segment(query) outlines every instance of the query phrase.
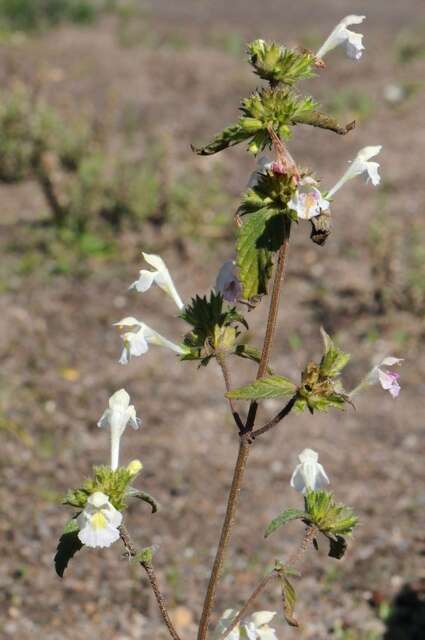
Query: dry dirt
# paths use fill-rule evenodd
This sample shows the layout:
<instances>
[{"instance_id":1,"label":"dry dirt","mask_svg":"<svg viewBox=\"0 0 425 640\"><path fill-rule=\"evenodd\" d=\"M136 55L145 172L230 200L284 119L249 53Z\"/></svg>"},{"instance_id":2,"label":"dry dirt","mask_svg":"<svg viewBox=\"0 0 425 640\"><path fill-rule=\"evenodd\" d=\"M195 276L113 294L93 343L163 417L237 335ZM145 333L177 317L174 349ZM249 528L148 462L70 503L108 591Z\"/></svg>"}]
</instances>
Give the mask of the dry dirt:
<instances>
[{"instance_id":1,"label":"dry dirt","mask_svg":"<svg viewBox=\"0 0 425 640\"><path fill-rule=\"evenodd\" d=\"M273 360L274 369L296 379L306 360L320 355L320 322L354 355L345 382L352 387L377 355L393 352L407 359L402 371L402 394L396 402L379 389L372 389L359 398L356 410L317 416L295 415L253 446L234 535L216 605L216 613L240 604L275 557L287 558L302 533L296 523L264 542L263 528L278 511L301 502L288 484L298 451L307 446L318 450L338 498L354 507L362 522L342 562L327 559L325 546L308 554L303 577L298 581L300 631L286 628L281 618L277 624L279 638L331 639L336 624L356 629L361 640L371 631L384 633L385 626L378 616L407 584L414 590L404 628L387 631L387 638L406 640L424 638L423 594L424 562L424 419L421 404L425 367L422 320L405 312L373 318L350 299L370 290L370 263L365 241L369 219L381 210L407 224L423 223L423 92L396 109L389 107L383 96L387 84L423 78L423 59L402 67L395 62L395 43L399 33L425 21L423 0L389 4L387 0L362 1L264 0L260 3L246 0L156 0L147 12L148 30L160 35L160 46L120 46L114 19L88 29L63 28L17 46L3 46L0 76L6 83L12 76L43 84L44 91L64 110L91 107L114 128L120 109L130 102L138 107L141 121L140 145L146 132L165 136L172 143L173 163L205 168L205 181L217 163L226 169L226 188L236 197L254 163L241 148L213 159L192 159L189 144L202 142L235 117L238 99L256 84L243 59L208 43L211 33L293 40L311 34L320 40L345 13L367 13L366 32L367 54L359 65L346 60L341 51L330 55L325 76L311 83L311 92L321 98L348 86L372 97L375 106L369 117L346 139L321 131L297 131L290 150L301 163L319 169L325 185L338 177L345 163L365 144L382 144L383 197L357 180L342 192L335 206L333 234L324 248L311 245L306 225L295 229ZM163 638L155 604L139 568L122 559L119 544L104 552L85 551L75 556L63 581L55 575L52 562L56 542L68 515L59 502L67 487L78 485L93 465L108 461L108 441L95 425L112 391L125 386L145 423L142 431L125 434L122 461L140 457L145 467L138 483L159 500L162 509L153 517L146 506L130 507L127 524L139 546L158 545L155 562L172 611L184 637L193 639L217 539L238 442L223 396L222 381L214 364L200 371L190 363L179 364L169 352L154 349L125 368L116 363L121 343L110 324L124 315L137 315L171 338L177 339L184 328L158 290L141 297L126 292L140 265L139 249L155 250L162 241L143 229L139 237L123 240L120 256L112 261L93 261L91 275L80 279L71 275L46 279L35 271L24 276L11 275L3 294L0 322L1 504L0 634L2 638L55 640ZM222 260L231 253L230 243L190 243L184 259L168 241L164 254L184 299L208 289ZM31 231L21 222L36 216L41 205L32 185L1 187L3 272L8 275L8 242ZM264 307L250 313L252 342L259 345L265 319ZM258 606L279 610L279 594L270 588ZM236 363L235 381L249 380L254 368ZM278 406L267 402L260 415L271 415ZM177 35L186 46L167 46ZM336 296L335 289L348 291L348 300ZM402 330L409 336L401 345L396 339ZM379 331L379 340L369 340L371 329Z\"/></svg>"}]
</instances>

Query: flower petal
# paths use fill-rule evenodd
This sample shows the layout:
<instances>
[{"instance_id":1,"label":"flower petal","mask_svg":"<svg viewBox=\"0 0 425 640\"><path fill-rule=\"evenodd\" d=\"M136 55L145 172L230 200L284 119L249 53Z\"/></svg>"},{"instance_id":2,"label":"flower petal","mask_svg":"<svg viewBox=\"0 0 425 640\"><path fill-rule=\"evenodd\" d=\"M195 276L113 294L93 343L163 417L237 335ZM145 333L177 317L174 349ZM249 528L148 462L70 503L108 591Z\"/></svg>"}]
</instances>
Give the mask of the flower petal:
<instances>
[{"instance_id":1,"label":"flower petal","mask_svg":"<svg viewBox=\"0 0 425 640\"><path fill-rule=\"evenodd\" d=\"M94 527L90 524L88 524L78 532L78 537L82 543L91 548L104 548L110 546L119 539L120 535L118 529L111 525L108 525L103 528L98 528Z\"/></svg>"},{"instance_id":2,"label":"flower petal","mask_svg":"<svg viewBox=\"0 0 425 640\"><path fill-rule=\"evenodd\" d=\"M152 285L154 281L156 273L146 270L140 270L138 280L134 281L129 287L130 290L134 288L139 292L146 292Z\"/></svg>"}]
</instances>

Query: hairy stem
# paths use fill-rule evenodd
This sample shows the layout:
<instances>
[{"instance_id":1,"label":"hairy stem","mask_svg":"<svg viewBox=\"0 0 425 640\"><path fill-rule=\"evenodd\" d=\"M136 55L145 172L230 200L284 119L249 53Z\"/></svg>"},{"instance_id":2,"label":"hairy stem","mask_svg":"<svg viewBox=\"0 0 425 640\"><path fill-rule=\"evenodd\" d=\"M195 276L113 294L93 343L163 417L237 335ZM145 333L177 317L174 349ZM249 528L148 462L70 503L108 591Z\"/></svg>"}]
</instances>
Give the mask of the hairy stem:
<instances>
[{"instance_id":1,"label":"hairy stem","mask_svg":"<svg viewBox=\"0 0 425 640\"><path fill-rule=\"evenodd\" d=\"M236 512L239 494L250 449L250 441L243 435L252 431L255 421L257 407L256 403L251 403L246 423L241 436L238 455L234 470L232 483L228 499L225 516L218 546L203 606L198 634L198 640L205 640L207 636L209 623L212 609L225 555L230 538ZM277 264L275 272L269 309L267 325L262 352L257 374L257 378L262 377L267 370L275 332L280 298L280 293L285 271L289 234L288 229L287 237L279 251Z\"/></svg>"},{"instance_id":2,"label":"hairy stem","mask_svg":"<svg viewBox=\"0 0 425 640\"><path fill-rule=\"evenodd\" d=\"M145 561L141 560L140 564L145 570L160 611L164 623L169 633L172 640L181 640L169 616L166 606L164 597L161 593L155 571L150 561ZM125 526L121 524L120 529L120 537L129 556L134 558L137 554L137 550L133 543Z\"/></svg>"},{"instance_id":3,"label":"hairy stem","mask_svg":"<svg viewBox=\"0 0 425 640\"><path fill-rule=\"evenodd\" d=\"M225 630L219 640L224 640L239 623L259 596L273 579L277 579L280 574L279 569L274 569L264 577L248 598L243 606ZM308 527L299 546L296 550L290 557L287 563L290 567L295 567L303 558L309 545L313 540L317 532L316 527Z\"/></svg>"},{"instance_id":4,"label":"hairy stem","mask_svg":"<svg viewBox=\"0 0 425 640\"><path fill-rule=\"evenodd\" d=\"M263 345L262 354L257 373L257 379L263 377L267 371L269 363L275 332L282 286L285 274L289 240L289 226L286 237L279 251L272 292L267 323L267 327ZM253 429L255 422L258 406L257 401L252 401L249 408L248 415L244 431L245 433L249 433Z\"/></svg>"},{"instance_id":5,"label":"hairy stem","mask_svg":"<svg viewBox=\"0 0 425 640\"><path fill-rule=\"evenodd\" d=\"M230 391L232 387L230 374L225 357L224 353L216 353L216 360L222 372L225 384L226 392ZM235 422L240 432L244 431L244 425L242 421L238 412L236 411L233 400L229 398L228 400L229 406Z\"/></svg>"},{"instance_id":6,"label":"hairy stem","mask_svg":"<svg viewBox=\"0 0 425 640\"><path fill-rule=\"evenodd\" d=\"M234 470L233 478L228 499L225 516L218 546L206 594L198 632L198 640L204 640L207 636L209 621L218 583L222 568L225 554L230 538L235 516L240 491L250 447L249 443L242 437L240 442L238 455Z\"/></svg>"}]
</instances>

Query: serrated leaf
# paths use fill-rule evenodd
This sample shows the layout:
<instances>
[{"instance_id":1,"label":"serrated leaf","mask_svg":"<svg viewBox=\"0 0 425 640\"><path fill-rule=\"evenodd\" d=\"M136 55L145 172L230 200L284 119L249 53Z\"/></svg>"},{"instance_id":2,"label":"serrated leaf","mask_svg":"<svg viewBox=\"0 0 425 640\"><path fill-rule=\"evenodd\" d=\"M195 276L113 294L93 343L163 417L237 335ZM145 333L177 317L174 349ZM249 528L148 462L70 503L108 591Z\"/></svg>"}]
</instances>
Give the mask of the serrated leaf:
<instances>
[{"instance_id":1,"label":"serrated leaf","mask_svg":"<svg viewBox=\"0 0 425 640\"><path fill-rule=\"evenodd\" d=\"M228 127L214 137L214 139L207 145L200 147L191 146L192 150L198 155L207 156L212 155L232 146L236 145L252 136L252 132L245 130L239 124L235 124Z\"/></svg>"},{"instance_id":2,"label":"serrated leaf","mask_svg":"<svg viewBox=\"0 0 425 640\"><path fill-rule=\"evenodd\" d=\"M299 626L298 622L294 615L294 611L296 602L296 593L294 588L287 578L284 575L281 579L282 594L283 604L283 614L286 621L290 626L295 627Z\"/></svg>"},{"instance_id":3,"label":"serrated leaf","mask_svg":"<svg viewBox=\"0 0 425 640\"><path fill-rule=\"evenodd\" d=\"M340 135L345 135L354 128L356 123L354 121L344 126L342 126L330 115L318 111L310 110L304 110L306 111L297 113L292 119L292 124L305 124L332 131Z\"/></svg>"},{"instance_id":4,"label":"serrated leaf","mask_svg":"<svg viewBox=\"0 0 425 640\"><path fill-rule=\"evenodd\" d=\"M231 399L254 400L261 400L279 398L294 394L296 390L296 385L286 378L276 375L272 375L261 378L250 384L244 387L238 388L226 393L226 397Z\"/></svg>"},{"instance_id":5,"label":"serrated leaf","mask_svg":"<svg viewBox=\"0 0 425 640\"><path fill-rule=\"evenodd\" d=\"M239 275L243 288L243 297L248 300L256 296L266 294L268 281L271 275L273 260L273 253L279 250L287 234L287 221L282 213L270 213L266 208L246 216L244 223L239 230L239 234L237 242L237 257L236 261L239 268Z\"/></svg>"},{"instance_id":6,"label":"serrated leaf","mask_svg":"<svg viewBox=\"0 0 425 640\"><path fill-rule=\"evenodd\" d=\"M156 513L159 507L157 501L149 494L131 487L126 494L130 497L133 497L141 500L147 503L151 506L152 513Z\"/></svg>"},{"instance_id":7,"label":"serrated leaf","mask_svg":"<svg viewBox=\"0 0 425 640\"><path fill-rule=\"evenodd\" d=\"M58 576L62 578L69 562L78 551L84 546L78 538L78 534L79 528L75 517L68 521L65 526L62 535L59 540L54 559L55 570Z\"/></svg>"},{"instance_id":8,"label":"serrated leaf","mask_svg":"<svg viewBox=\"0 0 425 640\"><path fill-rule=\"evenodd\" d=\"M341 559L345 554L347 547L347 543L344 537L338 535L335 537L328 537L330 546L328 556L337 559Z\"/></svg>"},{"instance_id":9,"label":"serrated leaf","mask_svg":"<svg viewBox=\"0 0 425 640\"><path fill-rule=\"evenodd\" d=\"M280 527L290 521L297 519L304 519L307 515L304 511L296 509L290 508L283 512L269 523L264 534L266 538L269 536Z\"/></svg>"}]
</instances>

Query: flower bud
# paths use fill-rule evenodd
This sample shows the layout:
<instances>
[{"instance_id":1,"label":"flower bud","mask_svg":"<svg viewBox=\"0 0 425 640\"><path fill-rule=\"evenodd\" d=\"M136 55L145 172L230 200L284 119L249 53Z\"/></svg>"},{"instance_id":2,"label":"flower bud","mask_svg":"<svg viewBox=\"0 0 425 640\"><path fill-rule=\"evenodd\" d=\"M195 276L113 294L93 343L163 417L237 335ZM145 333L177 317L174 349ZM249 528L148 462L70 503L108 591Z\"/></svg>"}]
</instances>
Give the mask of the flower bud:
<instances>
[{"instance_id":1,"label":"flower bud","mask_svg":"<svg viewBox=\"0 0 425 640\"><path fill-rule=\"evenodd\" d=\"M136 459L130 462L127 466L127 470L131 476L135 476L140 472L143 467L143 465L140 460Z\"/></svg>"}]
</instances>

